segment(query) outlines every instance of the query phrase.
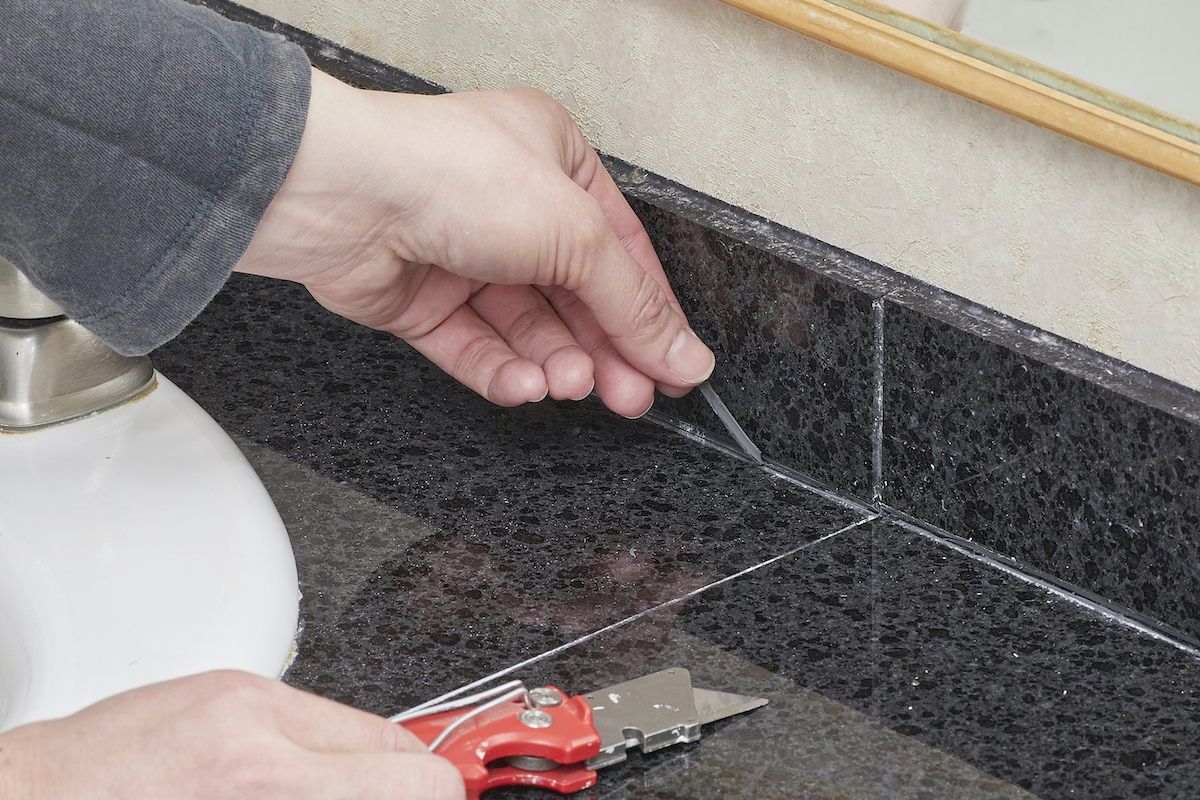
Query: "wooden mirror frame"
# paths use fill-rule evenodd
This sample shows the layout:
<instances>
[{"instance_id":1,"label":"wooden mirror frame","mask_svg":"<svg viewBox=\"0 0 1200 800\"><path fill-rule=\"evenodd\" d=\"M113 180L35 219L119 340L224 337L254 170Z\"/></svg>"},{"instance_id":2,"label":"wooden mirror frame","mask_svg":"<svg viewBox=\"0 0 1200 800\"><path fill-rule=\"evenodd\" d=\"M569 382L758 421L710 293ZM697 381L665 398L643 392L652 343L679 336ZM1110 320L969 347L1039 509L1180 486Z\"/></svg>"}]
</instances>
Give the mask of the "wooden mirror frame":
<instances>
[{"instance_id":1,"label":"wooden mirror frame","mask_svg":"<svg viewBox=\"0 0 1200 800\"><path fill-rule=\"evenodd\" d=\"M1189 122L1053 70L1026 61L1007 52L866 0L745 0L721 0L726 4L788 29L1034 123L1181 180L1200 187L1200 128Z\"/></svg>"}]
</instances>

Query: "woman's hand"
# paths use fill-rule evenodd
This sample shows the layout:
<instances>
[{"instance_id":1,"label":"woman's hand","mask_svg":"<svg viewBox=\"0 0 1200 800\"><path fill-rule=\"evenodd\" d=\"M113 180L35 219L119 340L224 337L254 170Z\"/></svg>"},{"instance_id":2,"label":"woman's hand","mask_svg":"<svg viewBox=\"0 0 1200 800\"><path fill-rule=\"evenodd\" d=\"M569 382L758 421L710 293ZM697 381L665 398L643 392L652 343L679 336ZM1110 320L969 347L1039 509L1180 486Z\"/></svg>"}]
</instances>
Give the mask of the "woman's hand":
<instances>
[{"instance_id":1,"label":"woman's hand","mask_svg":"<svg viewBox=\"0 0 1200 800\"><path fill-rule=\"evenodd\" d=\"M0 796L8 800L390 800L460 800L465 794L460 774L448 761L428 753L424 745L404 728L377 717L292 688L275 681L238 672L213 672L153 685L117 695L63 719L30 724L0 735Z\"/></svg>"},{"instance_id":2,"label":"woman's hand","mask_svg":"<svg viewBox=\"0 0 1200 800\"><path fill-rule=\"evenodd\" d=\"M497 404L511 406L544 398L581 399L593 389L612 410L630 417L644 413L652 404L654 387L677 397L709 377L714 356L689 329L643 228L566 111L541 91L521 90L424 96L361 91L314 70L309 120L294 164L237 269L300 282L327 308L350 319L402 337L455 378Z\"/></svg>"}]
</instances>

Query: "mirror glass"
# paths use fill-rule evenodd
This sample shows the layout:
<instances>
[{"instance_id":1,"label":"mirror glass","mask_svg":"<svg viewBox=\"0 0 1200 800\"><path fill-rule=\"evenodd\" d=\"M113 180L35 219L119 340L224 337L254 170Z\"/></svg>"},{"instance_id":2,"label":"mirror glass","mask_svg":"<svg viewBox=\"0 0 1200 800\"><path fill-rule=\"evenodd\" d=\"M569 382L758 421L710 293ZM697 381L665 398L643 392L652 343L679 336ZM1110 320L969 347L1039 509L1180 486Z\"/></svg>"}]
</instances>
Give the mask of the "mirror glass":
<instances>
[{"instance_id":1,"label":"mirror glass","mask_svg":"<svg viewBox=\"0 0 1200 800\"><path fill-rule=\"evenodd\" d=\"M1200 28L1200 0L964 0L828 0L834 4L876 20L1195 143L1200 143L1200 54L1193 39ZM943 26L961 27L961 35Z\"/></svg>"},{"instance_id":2,"label":"mirror glass","mask_svg":"<svg viewBox=\"0 0 1200 800\"><path fill-rule=\"evenodd\" d=\"M1200 122L1200 52L1195 41L1200 28L1200 3L1195 0L1152 0L1143 3L1126 0L971 0L963 16L962 34L1193 122Z\"/></svg>"}]
</instances>

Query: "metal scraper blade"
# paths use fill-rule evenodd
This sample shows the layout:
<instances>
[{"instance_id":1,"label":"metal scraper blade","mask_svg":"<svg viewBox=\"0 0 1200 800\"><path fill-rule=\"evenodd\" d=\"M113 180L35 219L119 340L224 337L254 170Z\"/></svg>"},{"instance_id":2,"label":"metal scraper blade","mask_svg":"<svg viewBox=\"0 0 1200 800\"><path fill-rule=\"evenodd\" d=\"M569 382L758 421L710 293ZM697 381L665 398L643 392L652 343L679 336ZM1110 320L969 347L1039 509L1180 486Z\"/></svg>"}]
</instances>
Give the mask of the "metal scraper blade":
<instances>
[{"instance_id":1,"label":"metal scraper blade","mask_svg":"<svg viewBox=\"0 0 1200 800\"><path fill-rule=\"evenodd\" d=\"M702 689L693 687L692 692L695 705L701 724L707 724L764 706L769 703L767 699L738 694Z\"/></svg>"}]
</instances>

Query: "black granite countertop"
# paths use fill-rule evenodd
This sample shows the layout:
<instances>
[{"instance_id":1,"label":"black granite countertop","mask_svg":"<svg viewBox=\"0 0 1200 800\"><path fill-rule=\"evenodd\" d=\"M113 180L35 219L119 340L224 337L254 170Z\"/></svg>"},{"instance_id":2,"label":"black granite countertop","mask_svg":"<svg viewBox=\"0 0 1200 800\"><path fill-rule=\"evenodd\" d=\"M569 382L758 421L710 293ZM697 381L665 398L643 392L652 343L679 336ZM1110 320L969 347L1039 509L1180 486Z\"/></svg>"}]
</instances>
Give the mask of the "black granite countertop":
<instances>
[{"instance_id":1,"label":"black granite countertop","mask_svg":"<svg viewBox=\"0 0 1200 800\"><path fill-rule=\"evenodd\" d=\"M768 697L768 707L709 726L700 742L640 756L604 771L590 797L649 798L1108 798L1200 796L1200 664L1194 651L1047 589L889 515L747 462L651 420L625 421L591 401L499 409L465 391L398 341L327 314L296 286L237 276L195 324L154 355L156 366L210 412L239 443L272 494L294 542L303 594L301 650L286 679L298 686L383 715L464 685L502 674L581 693L668 666L686 666L700 686ZM494 797L549 797L538 790L503 790Z\"/></svg>"}]
</instances>

